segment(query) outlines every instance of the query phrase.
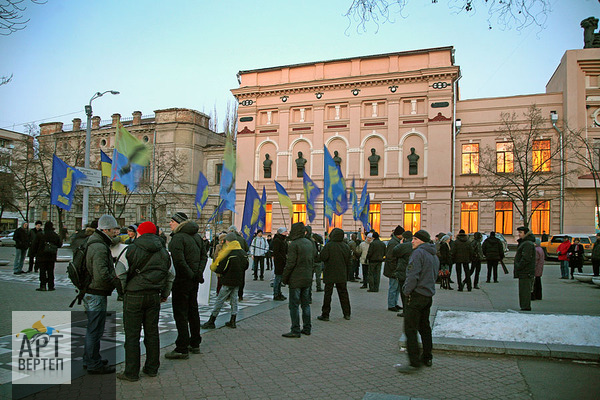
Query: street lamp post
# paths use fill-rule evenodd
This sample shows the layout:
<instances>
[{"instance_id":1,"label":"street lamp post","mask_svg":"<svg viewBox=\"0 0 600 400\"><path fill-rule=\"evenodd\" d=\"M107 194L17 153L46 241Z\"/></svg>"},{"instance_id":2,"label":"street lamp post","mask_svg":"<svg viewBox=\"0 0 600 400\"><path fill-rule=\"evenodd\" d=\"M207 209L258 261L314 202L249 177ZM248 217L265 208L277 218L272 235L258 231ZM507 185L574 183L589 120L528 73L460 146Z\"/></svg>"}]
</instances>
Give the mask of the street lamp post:
<instances>
[{"instance_id":1,"label":"street lamp post","mask_svg":"<svg viewBox=\"0 0 600 400\"><path fill-rule=\"evenodd\" d=\"M110 93L117 96L120 92L112 90L108 91L95 93L90 100L88 105L85 105L85 110L87 117L86 133L85 152L85 168L90 168L90 155L91 137L92 101L102 96L107 93ZM89 205L89 187L85 186L83 188L83 196L82 219L82 229L84 229L88 223Z\"/></svg>"}]
</instances>

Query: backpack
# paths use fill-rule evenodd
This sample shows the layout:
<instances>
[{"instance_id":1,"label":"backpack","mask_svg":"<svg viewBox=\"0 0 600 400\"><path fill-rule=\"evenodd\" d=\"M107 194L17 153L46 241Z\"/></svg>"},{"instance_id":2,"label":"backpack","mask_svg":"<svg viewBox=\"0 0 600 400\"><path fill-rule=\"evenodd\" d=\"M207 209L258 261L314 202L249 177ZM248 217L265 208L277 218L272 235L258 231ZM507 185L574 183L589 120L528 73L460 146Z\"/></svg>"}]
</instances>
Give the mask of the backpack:
<instances>
[{"instance_id":1,"label":"backpack","mask_svg":"<svg viewBox=\"0 0 600 400\"><path fill-rule=\"evenodd\" d=\"M67 270L67 275L77 290L78 294L74 300L70 304L69 306L71 309L76 301L80 305L85 294L92 280L92 277L86 266L86 254L88 246L87 240L74 250L72 260L68 263Z\"/></svg>"}]
</instances>

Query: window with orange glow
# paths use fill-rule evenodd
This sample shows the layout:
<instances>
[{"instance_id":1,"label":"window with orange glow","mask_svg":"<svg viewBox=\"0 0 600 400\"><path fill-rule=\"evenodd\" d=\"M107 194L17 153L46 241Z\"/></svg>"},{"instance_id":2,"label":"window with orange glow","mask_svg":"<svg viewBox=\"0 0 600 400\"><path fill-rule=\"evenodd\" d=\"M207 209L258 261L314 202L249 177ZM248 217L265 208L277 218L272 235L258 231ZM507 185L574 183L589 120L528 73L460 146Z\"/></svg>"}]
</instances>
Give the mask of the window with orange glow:
<instances>
[{"instance_id":1,"label":"window with orange glow","mask_svg":"<svg viewBox=\"0 0 600 400\"><path fill-rule=\"evenodd\" d=\"M551 169L551 164L550 160L551 154L551 140L535 140L533 143L532 159L533 163L533 168L534 172L549 172Z\"/></svg>"},{"instance_id":2,"label":"window with orange glow","mask_svg":"<svg viewBox=\"0 0 600 400\"><path fill-rule=\"evenodd\" d=\"M495 231L504 234L509 234L509 235L513 233L513 206L512 202L508 201L495 201Z\"/></svg>"},{"instance_id":3,"label":"window with orange glow","mask_svg":"<svg viewBox=\"0 0 600 400\"><path fill-rule=\"evenodd\" d=\"M307 218L306 209L306 205L303 203L296 203L294 204L293 205L293 212L292 223L301 222L305 223L306 225Z\"/></svg>"},{"instance_id":4,"label":"window with orange glow","mask_svg":"<svg viewBox=\"0 0 600 400\"><path fill-rule=\"evenodd\" d=\"M267 203L266 205L266 209L265 228L265 232L271 232L272 230L272 203Z\"/></svg>"},{"instance_id":5,"label":"window with orange glow","mask_svg":"<svg viewBox=\"0 0 600 400\"><path fill-rule=\"evenodd\" d=\"M369 222L371 226L372 229L379 233L382 231L380 231L381 225L381 204L370 204L369 213Z\"/></svg>"},{"instance_id":6,"label":"window with orange glow","mask_svg":"<svg viewBox=\"0 0 600 400\"><path fill-rule=\"evenodd\" d=\"M468 234L469 233L478 232L478 202L474 202L461 202L461 223L460 227Z\"/></svg>"},{"instance_id":7,"label":"window with orange glow","mask_svg":"<svg viewBox=\"0 0 600 400\"><path fill-rule=\"evenodd\" d=\"M513 143L511 142L496 143L497 151L496 149L497 165L497 173L512 173L514 168L513 165Z\"/></svg>"},{"instance_id":8,"label":"window with orange glow","mask_svg":"<svg viewBox=\"0 0 600 400\"><path fill-rule=\"evenodd\" d=\"M463 144L462 147L462 174L479 174L479 144Z\"/></svg>"},{"instance_id":9,"label":"window with orange glow","mask_svg":"<svg viewBox=\"0 0 600 400\"><path fill-rule=\"evenodd\" d=\"M333 214L333 217L331 225L330 225L328 221L326 219L327 227L327 231L328 233L335 228L338 228L343 229L342 226L343 220L342 215L337 215Z\"/></svg>"},{"instance_id":10,"label":"window with orange glow","mask_svg":"<svg viewBox=\"0 0 600 400\"><path fill-rule=\"evenodd\" d=\"M421 229L421 203L408 203L404 205L404 229L407 231L411 231L414 233Z\"/></svg>"},{"instance_id":11,"label":"window with orange glow","mask_svg":"<svg viewBox=\"0 0 600 400\"><path fill-rule=\"evenodd\" d=\"M534 234L540 234L544 231L549 232L550 230L550 201L538 200L536 201L532 201L532 213L530 227Z\"/></svg>"}]
</instances>

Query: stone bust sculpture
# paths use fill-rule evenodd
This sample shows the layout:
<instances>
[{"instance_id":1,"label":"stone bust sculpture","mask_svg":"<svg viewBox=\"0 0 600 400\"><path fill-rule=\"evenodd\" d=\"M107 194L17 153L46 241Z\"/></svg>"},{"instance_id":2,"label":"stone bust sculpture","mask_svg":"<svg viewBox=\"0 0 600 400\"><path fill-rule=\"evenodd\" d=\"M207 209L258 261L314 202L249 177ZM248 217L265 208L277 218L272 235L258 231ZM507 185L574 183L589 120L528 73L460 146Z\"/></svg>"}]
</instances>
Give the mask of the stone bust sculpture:
<instances>
[{"instance_id":1,"label":"stone bust sculpture","mask_svg":"<svg viewBox=\"0 0 600 400\"><path fill-rule=\"evenodd\" d=\"M297 168L297 177L303 177L303 175L305 167L307 160L303 158L303 154L302 152L298 152L298 157L295 161Z\"/></svg>"},{"instance_id":2,"label":"stone bust sculpture","mask_svg":"<svg viewBox=\"0 0 600 400\"><path fill-rule=\"evenodd\" d=\"M270 156L267 152L265 155L265 159L263 162L264 178L271 178L271 167L273 162L274 161L270 160Z\"/></svg>"},{"instance_id":3,"label":"stone bust sculpture","mask_svg":"<svg viewBox=\"0 0 600 400\"><path fill-rule=\"evenodd\" d=\"M334 155L333 159L336 165L339 166L340 166L342 161L341 157L339 157L339 154L337 150L335 152L334 150Z\"/></svg>"},{"instance_id":4,"label":"stone bust sculpture","mask_svg":"<svg viewBox=\"0 0 600 400\"><path fill-rule=\"evenodd\" d=\"M378 176L378 163L380 159L380 156L376 154L376 151L373 147L371 150L371 156L367 157L370 164L370 176Z\"/></svg>"},{"instance_id":5,"label":"stone bust sculpture","mask_svg":"<svg viewBox=\"0 0 600 400\"><path fill-rule=\"evenodd\" d=\"M410 149L411 153L407 156L407 158L409 162L409 175L417 175L418 173L418 161L420 157L420 156L415 153L415 149L414 147Z\"/></svg>"}]
</instances>

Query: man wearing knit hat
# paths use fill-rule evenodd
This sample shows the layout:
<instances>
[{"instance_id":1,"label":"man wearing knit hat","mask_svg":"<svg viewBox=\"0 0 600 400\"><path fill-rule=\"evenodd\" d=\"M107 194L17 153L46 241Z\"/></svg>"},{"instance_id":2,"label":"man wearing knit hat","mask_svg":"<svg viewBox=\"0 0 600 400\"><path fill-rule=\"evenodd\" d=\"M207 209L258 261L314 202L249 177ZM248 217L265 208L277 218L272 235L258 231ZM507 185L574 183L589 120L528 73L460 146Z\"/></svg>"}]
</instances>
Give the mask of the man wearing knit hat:
<instances>
[{"instance_id":1,"label":"man wearing knit hat","mask_svg":"<svg viewBox=\"0 0 600 400\"><path fill-rule=\"evenodd\" d=\"M432 337L429 316L433 296L435 292L435 283L439 269L439 261L436 255L436 247L431 241L429 233L424 230L420 230L413 234L412 244L413 248L406 274L406 280L402 289L407 300L404 312L404 329L406 337L409 364L396 364L395 368L402 373L411 373L416 371L423 365L432 366ZM423 354L419 356L419 347L416 333L420 334L423 347Z\"/></svg>"},{"instance_id":2,"label":"man wearing knit hat","mask_svg":"<svg viewBox=\"0 0 600 400\"><path fill-rule=\"evenodd\" d=\"M400 293L399 282L396 275L397 261L393 251L395 247L401 243L402 238L402 234L405 230L399 224L392 233L392 237L388 243L386 250L386 254L383 275L389 279L388 298L387 304L388 310L396 312L403 308L398 305L398 301Z\"/></svg>"}]
</instances>

